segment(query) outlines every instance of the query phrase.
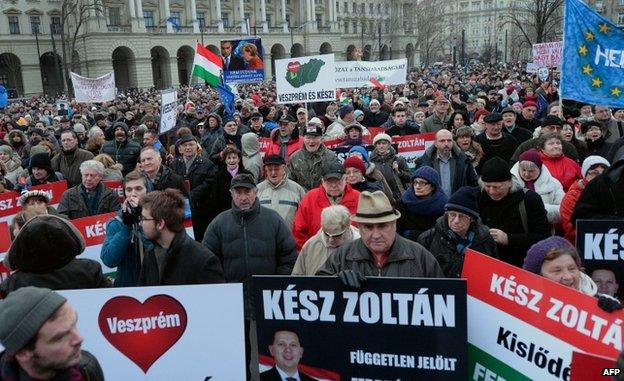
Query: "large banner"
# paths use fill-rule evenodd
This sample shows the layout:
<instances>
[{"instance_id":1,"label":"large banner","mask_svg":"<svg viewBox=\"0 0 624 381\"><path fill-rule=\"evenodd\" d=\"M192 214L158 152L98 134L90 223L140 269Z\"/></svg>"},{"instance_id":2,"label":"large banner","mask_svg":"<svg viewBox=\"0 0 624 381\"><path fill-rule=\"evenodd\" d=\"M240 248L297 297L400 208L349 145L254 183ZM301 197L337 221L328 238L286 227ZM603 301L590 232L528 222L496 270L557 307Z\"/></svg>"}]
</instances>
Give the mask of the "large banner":
<instances>
[{"instance_id":1,"label":"large banner","mask_svg":"<svg viewBox=\"0 0 624 381\"><path fill-rule=\"evenodd\" d=\"M277 103L284 104L306 102L306 103L317 102L332 101L336 99L335 67L334 54L328 54L324 55L310 56L276 60L275 64L277 99Z\"/></svg>"},{"instance_id":2,"label":"large banner","mask_svg":"<svg viewBox=\"0 0 624 381\"><path fill-rule=\"evenodd\" d=\"M82 348L92 353L101 365L106 380L176 380L183 373L185 380L245 380L242 284L219 284L213 285L171 286L61 291L79 316L77 329L84 338ZM214 306L218 306L218 313L215 313Z\"/></svg>"},{"instance_id":3,"label":"large banner","mask_svg":"<svg viewBox=\"0 0 624 381\"><path fill-rule=\"evenodd\" d=\"M339 61L335 62L335 75L336 87L343 88L378 87L383 88L384 86L405 84L407 75L407 58L400 59L374 62L368 61Z\"/></svg>"},{"instance_id":4,"label":"large banner","mask_svg":"<svg viewBox=\"0 0 624 381\"><path fill-rule=\"evenodd\" d=\"M397 145L397 151L398 155L404 158L407 162L409 169L412 170L415 168L417 159L424 154L425 150L435 143L435 133L426 133L424 134L420 134L401 136L396 136L392 137L393 143Z\"/></svg>"},{"instance_id":5,"label":"large banner","mask_svg":"<svg viewBox=\"0 0 624 381\"><path fill-rule=\"evenodd\" d=\"M534 63L541 67L552 67L559 66L561 63L563 52L563 41L558 41L556 42L550 42L533 44L532 50L533 58L533 63Z\"/></svg>"},{"instance_id":6,"label":"large banner","mask_svg":"<svg viewBox=\"0 0 624 381\"><path fill-rule=\"evenodd\" d=\"M111 101L116 98L114 71L97 78L90 78L84 77L70 71L76 101L80 103L95 103Z\"/></svg>"},{"instance_id":7,"label":"large banner","mask_svg":"<svg viewBox=\"0 0 624 381\"><path fill-rule=\"evenodd\" d=\"M281 369L297 367L301 380L310 380L304 374L318 380L467 380L466 315L466 282L458 279L417 279L368 278L360 290L346 288L337 277L263 277L253 277L261 379L280 379L271 376L277 374L276 366ZM284 344L291 350L284 356Z\"/></svg>"},{"instance_id":8,"label":"large banner","mask_svg":"<svg viewBox=\"0 0 624 381\"><path fill-rule=\"evenodd\" d=\"M175 127L177 119L177 102L178 104L177 91L175 90L161 91L161 114L160 119L159 134L165 133Z\"/></svg>"},{"instance_id":9,"label":"large banner","mask_svg":"<svg viewBox=\"0 0 624 381\"><path fill-rule=\"evenodd\" d=\"M534 274L468 249L461 278L467 279L468 291L468 318L469 374L479 379L532 380L570 380L572 355L574 351L587 352L613 359L622 351L622 329L621 324L624 319L624 311L608 313L597 307L597 299Z\"/></svg>"},{"instance_id":10,"label":"large banner","mask_svg":"<svg viewBox=\"0 0 624 381\"><path fill-rule=\"evenodd\" d=\"M250 37L246 38L231 40L221 40L221 58L223 62L223 70L224 80L226 84L260 82L264 81L264 56L261 38L257 37Z\"/></svg>"},{"instance_id":11,"label":"large banner","mask_svg":"<svg viewBox=\"0 0 624 381\"><path fill-rule=\"evenodd\" d=\"M10 192L0 193L0 222L5 221L10 223L17 213L21 212L22 208L18 203L19 195L15 190ZM62 195L67 189L67 182L63 180L51 183L29 187L29 190L42 190L49 194L51 199L49 203L50 206L57 206L60 201Z\"/></svg>"}]
</instances>

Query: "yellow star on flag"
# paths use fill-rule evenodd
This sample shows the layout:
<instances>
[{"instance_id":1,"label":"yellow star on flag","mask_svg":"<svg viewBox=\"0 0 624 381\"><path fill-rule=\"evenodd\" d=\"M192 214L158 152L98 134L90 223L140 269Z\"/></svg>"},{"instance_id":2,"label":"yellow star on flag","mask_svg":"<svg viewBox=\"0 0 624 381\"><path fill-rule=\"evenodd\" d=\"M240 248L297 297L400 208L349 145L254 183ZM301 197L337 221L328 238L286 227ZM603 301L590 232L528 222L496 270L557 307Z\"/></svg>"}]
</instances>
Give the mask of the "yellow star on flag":
<instances>
[{"instance_id":1,"label":"yellow star on flag","mask_svg":"<svg viewBox=\"0 0 624 381\"><path fill-rule=\"evenodd\" d=\"M581 45L578 49L578 53L583 56L585 56L587 54L588 50L586 46L585 45Z\"/></svg>"},{"instance_id":2,"label":"yellow star on flag","mask_svg":"<svg viewBox=\"0 0 624 381\"><path fill-rule=\"evenodd\" d=\"M582 68L583 74L588 74L589 76L593 70L593 68L588 64L587 64Z\"/></svg>"},{"instance_id":3,"label":"yellow star on flag","mask_svg":"<svg viewBox=\"0 0 624 381\"><path fill-rule=\"evenodd\" d=\"M592 41L596 38L595 37L591 31L587 31L585 34L585 36L586 40L591 41Z\"/></svg>"},{"instance_id":4,"label":"yellow star on flag","mask_svg":"<svg viewBox=\"0 0 624 381\"><path fill-rule=\"evenodd\" d=\"M621 90L617 87L615 87L611 89L611 95L616 96L614 97L619 97L621 93Z\"/></svg>"},{"instance_id":5,"label":"yellow star on flag","mask_svg":"<svg viewBox=\"0 0 624 381\"><path fill-rule=\"evenodd\" d=\"M598 77L596 77L592 79L592 87L600 87L602 84L602 82L600 78Z\"/></svg>"},{"instance_id":6,"label":"yellow star on flag","mask_svg":"<svg viewBox=\"0 0 624 381\"><path fill-rule=\"evenodd\" d=\"M599 31L604 34L606 34L608 33L610 28L609 27L606 23L603 23L599 25Z\"/></svg>"}]
</instances>

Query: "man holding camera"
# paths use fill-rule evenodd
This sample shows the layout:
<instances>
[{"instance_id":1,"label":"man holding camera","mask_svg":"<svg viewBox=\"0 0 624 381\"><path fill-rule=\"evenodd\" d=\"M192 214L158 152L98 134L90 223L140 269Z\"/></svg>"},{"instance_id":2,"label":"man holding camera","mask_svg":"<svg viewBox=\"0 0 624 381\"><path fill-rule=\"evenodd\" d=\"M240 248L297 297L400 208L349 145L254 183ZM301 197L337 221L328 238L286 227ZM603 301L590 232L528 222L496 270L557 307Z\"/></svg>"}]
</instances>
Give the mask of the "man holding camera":
<instances>
[{"instance_id":1,"label":"man holding camera","mask_svg":"<svg viewBox=\"0 0 624 381\"><path fill-rule=\"evenodd\" d=\"M117 215L106 224L106 237L100 255L102 262L112 268L117 267L117 273L114 283L114 287L130 287L138 285L138 280L144 253L152 247L152 243L145 237L139 223L140 212L139 201L151 188L151 183L145 175L137 171L132 171L125 176L123 186L125 199Z\"/></svg>"}]
</instances>

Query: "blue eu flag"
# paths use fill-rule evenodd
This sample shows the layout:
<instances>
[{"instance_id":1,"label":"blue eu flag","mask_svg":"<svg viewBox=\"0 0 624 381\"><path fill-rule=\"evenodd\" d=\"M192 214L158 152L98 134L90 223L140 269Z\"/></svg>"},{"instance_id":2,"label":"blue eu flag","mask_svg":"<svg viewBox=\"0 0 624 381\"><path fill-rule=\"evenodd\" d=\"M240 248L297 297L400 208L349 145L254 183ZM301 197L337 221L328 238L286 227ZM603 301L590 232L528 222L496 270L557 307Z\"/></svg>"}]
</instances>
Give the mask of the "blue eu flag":
<instances>
[{"instance_id":1,"label":"blue eu flag","mask_svg":"<svg viewBox=\"0 0 624 381\"><path fill-rule=\"evenodd\" d=\"M610 21L604 18L580 0L565 0L563 55L561 79L561 97L587 103L616 107L624 107L624 32L619 29Z\"/></svg>"},{"instance_id":2,"label":"blue eu flag","mask_svg":"<svg viewBox=\"0 0 624 381\"><path fill-rule=\"evenodd\" d=\"M219 94L220 98L225 110L225 114L232 115L234 112L234 99L235 97L233 93L230 88L222 83L220 83L216 88Z\"/></svg>"}]
</instances>

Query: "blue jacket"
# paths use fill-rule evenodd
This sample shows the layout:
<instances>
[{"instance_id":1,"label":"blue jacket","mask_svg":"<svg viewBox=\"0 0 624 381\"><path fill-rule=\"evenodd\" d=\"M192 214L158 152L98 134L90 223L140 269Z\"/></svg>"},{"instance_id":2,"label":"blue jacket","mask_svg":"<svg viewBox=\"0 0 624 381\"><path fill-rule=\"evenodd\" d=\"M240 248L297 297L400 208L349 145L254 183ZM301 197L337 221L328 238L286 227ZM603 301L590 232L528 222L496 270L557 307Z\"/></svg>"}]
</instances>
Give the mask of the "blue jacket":
<instances>
[{"instance_id":1,"label":"blue jacket","mask_svg":"<svg viewBox=\"0 0 624 381\"><path fill-rule=\"evenodd\" d=\"M114 287L133 287L138 285L138 280L141 266L140 255L140 246L145 254L153 245L144 235L142 231L139 227L135 232L129 227L123 224L120 211L117 216L108 221L106 228L106 237L101 250L100 257L103 263L107 266L112 268L117 267L117 272L114 283ZM140 243L136 240L140 236Z\"/></svg>"}]
</instances>

